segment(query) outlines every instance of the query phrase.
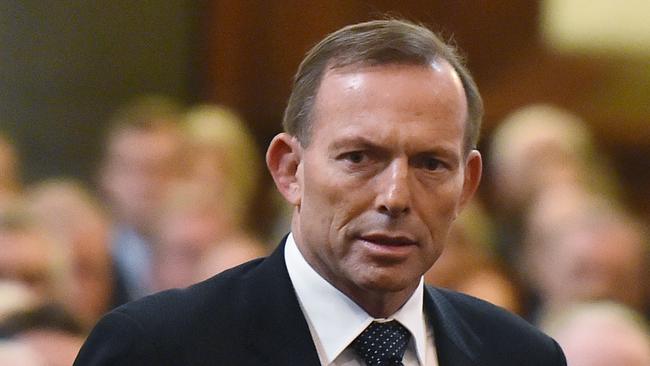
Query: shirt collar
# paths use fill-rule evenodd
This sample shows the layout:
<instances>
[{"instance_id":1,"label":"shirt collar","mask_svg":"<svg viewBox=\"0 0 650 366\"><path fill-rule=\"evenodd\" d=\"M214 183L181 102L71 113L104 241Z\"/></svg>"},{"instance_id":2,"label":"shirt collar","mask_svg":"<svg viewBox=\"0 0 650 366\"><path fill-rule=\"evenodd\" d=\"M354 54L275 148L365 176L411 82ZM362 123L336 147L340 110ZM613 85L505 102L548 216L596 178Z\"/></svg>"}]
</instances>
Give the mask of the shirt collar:
<instances>
[{"instance_id":1,"label":"shirt collar","mask_svg":"<svg viewBox=\"0 0 650 366\"><path fill-rule=\"evenodd\" d=\"M323 278L309 265L300 252L291 233L288 235L285 248L285 259L289 275L304 313L324 351L327 364L331 363L373 320L383 321L385 319L375 319L369 315L353 301ZM423 309L423 279L412 295L400 309L386 320L394 319L398 321L411 332L413 338L418 359L421 365L425 365L426 343L426 334L425 317Z\"/></svg>"}]
</instances>

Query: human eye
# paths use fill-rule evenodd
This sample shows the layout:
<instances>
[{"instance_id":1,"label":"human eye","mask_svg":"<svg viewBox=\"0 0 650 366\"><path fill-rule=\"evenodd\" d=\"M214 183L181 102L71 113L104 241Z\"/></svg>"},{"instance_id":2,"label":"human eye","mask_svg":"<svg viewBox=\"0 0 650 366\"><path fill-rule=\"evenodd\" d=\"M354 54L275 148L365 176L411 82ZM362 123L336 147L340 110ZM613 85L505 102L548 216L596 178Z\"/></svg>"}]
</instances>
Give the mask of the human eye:
<instances>
[{"instance_id":1,"label":"human eye","mask_svg":"<svg viewBox=\"0 0 650 366\"><path fill-rule=\"evenodd\" d=\"M422 169L426 171L433 172L439 171L445 168L446 166L444 162L438 158L434 156L427 155L425 156L420 156L415 159L414 162L415 167Z\"/></svg>"},{"instance_id":2,"label":"human eye","mask_svg":"<svg viewBox=\"0 0 650 366\"><path fill-rule=\"evenodd\" d=\"M366 154L362 151L349 151L351 152L346 152L339 155L339 160L341 160L354 164L360 164L366 161L368 158L367 154Z\"/></svg>"},{"instance_id":3,"label":"human eye","mask_svg":"<svg viewBox=\"0 0 650 366\"><path fill-rule=\"evenodd\" d=\"M341 168L348 173L363 174L368 174L377 170L380 163L380 159L374 152L367 150L352 150L340 154L337 158Z\"/></svg>"}]
</instances>

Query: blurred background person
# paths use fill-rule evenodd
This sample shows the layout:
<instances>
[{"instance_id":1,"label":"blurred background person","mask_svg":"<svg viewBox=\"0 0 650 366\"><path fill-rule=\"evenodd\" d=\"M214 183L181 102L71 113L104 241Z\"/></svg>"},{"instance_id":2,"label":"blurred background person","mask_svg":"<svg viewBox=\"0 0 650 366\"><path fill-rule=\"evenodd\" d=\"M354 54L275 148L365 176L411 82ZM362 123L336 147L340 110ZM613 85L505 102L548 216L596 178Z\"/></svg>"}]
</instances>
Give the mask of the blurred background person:
<instances>
[{"instance_id":1,"label":"blurred background person","mask_svg":"<svg viewBox=\"0 0 650 366\"><path fill-rule=\"evenodd\" d=\"M183 124L187 149L185 156L188 183L177 187L169 196L165 206L160 210L161 216L158 224L160 243L157 273L159 288L180 287L205 279L224 270L267 253L267 249L257 238L257 233L269 231L259 227L251 228L252 208L257 197L262 170L260 155L253 137L240 117L232 110L224 106L204 104L192 107L187 111ZM256 226L259 213L255 212Z\"/></svg>"},{"instance_id":2,"label":"blurred background person","mask_svg":"<svg viewBox=\"0 0 650 366\"><path fill-rule=\"evenodd\" d=\"M18 153L15 146L8 136L0 131L0 206L4 205L19 195L21 185Z\"/></svg>"},{"instance_id":3,"label":"blurred background person","mask_svg":"<svg viewBox=\"0 0 650 366\"><path fill-rule=\"evenodd\" d=\"M520 295L518 287L510 274L500 262L494 246L494 229L491 219L476 197L464 210L453 224L443 253L425 275L425 283L432 285L452 289L483 299L517 313L521 312Z\"/></svg>"},{"instance_id":4,"label":"blurred background person","mask_svg":"<svg viewBox=\"0 0 650 366\"><path fill-rule=\"evenodd\" d=\"M532 290L535 299L531 306L530 320L536 321L546 313L567 307L574 302L600 300L617 301L641 312L648 311L650 285L649 280L650 249L643 227L612 201L604 197L585 191L580 187L568 185L545 190L529 214L522 254L519 260L519 270Z\"/></svg>"},{"instance_id":5,"label":"blurred background person","mask_svg":"<svg viewBox=\"0 0 650 366\"><path fill-rule=\"evenodd\" d=\"M0 340L0 364L7 366L46 366L45 361L32 349L27 345L22 342L11 340Z\"/></svg>"},{"instance_id":6,"label":"blurred background person","mask_svg":"<svg viewBox=\"0 0 650 366\"><path fill-rule=\"evenodd\" d=\"M56 304L50 303L17 312L0 323L0 337L27 346L40 360L44 366L67 366L71 365L82 344L85 334L83 329L74 316L63 307Z\"/></svg>"},{"instance_id":7,"label":"blurred background person","mask_svg":"<svg viewBox=\"0 0 650 366\"><path fill-rule=\"evenodd\" d=\"M638 313L622 305L609 302L576 304L551 315L542 322L542 329L557 340L564 352L569 366L643 366L650 365L650 329L646 320Z\"/></svg>"},{"instance_id":8,"label":"blurred background person","mask_svg":"<svg viewBox=\"0 0 650 366\"><path fill-rule=\"evenodd\" d=\"M199 259L192 282L198 282L209 278L221 272L256 258L260 258L269 254L268 248L263 246L259 241L243 237L229 237L221 240L217 245L210 248Z\"/></svg>"},{"instance_id":9,"label":"blurred background person","mask_svg":"<svg viewBox=\"0 0 650 366\"><path fill-rule=\"evenodd\" d=\"M500 254L512 265L521 243L524 227L523 218L542 190L557 185L571 184L581 186L588 190L614 195L618 188L614 173L608 169L605 159L597 148L588 125L576 115L555 106L546 104L533 104L518 109L509 114L496 128L492 136L489 152L489 162L487 170L493 180L491 194L497 226L497 244Z\"/></svg>"},{"instance_id":10,"label":"blurred background person","mask_svg":"<svg viewBox=\"0 0 650 366\"><path fill-rule=\"evenodd\" d=\"M243 232L234 228L223 196L211 187L203 184L189 182L184 184L178 184L170 190L159 211L156 228L157 240L155 247L154 282L156 290L188 286L222 271L249 260L266 254L265 248L259 243Z\"/></svg>"},{"instance_id":11,"label":"blurred background person","mask_svg":"<svg viewBox=\"0 0 650 366\"><path fill-rule=\"evenodd\" d=\"M110 208L114 225L111 231L112 253L116 261L118 270L124 279L129 299L136 299L150 293L152 289L151 277L152 267L152 228L155 211L160 205L163 196L171 184L181 177L182 169L183 138L179 124L182 118L182 111L176 103L168 98L157 96L145 96L137 99L119 109L111 119L106 141L104 155L100 170L100 188Z\"/></svg>"},{"instance_id":12,"label":"blurred background person","mask_svg":"<svg viewBox=\"0 0 650 366\"><path fill-rule=\"evenodd\" d=\"M43 181L26 189L26 202L33 217L50 235L58 239L59 243L67 243L60 249L70 253L71 271L69 291L64 300L68 308L82 323L86 329L92 327L100 316L115 306L127 301L124 285L116 270L110 251L110 232L111 222L98 200L77 180L61 178Z\"/></svg>"},{"instance_id":13,"label":"blurred background person","mask_svg":"<svg viewBox=\"0 0 650 366\"><path fill-rule=\"evenodd\" d=\"M0 323L13 314L17 312L32 308L38 305L38 300L35 293L27 287L27 285L16 280L2 279L0 281Z\"/></svg>"},{"instance_id":14,"label":"blurred background person","mask_svg":"<svg viewBox=\"0 0 650 366\"><path fill-rule=\"evenodd\" d=\"M252 205L255 201L263 170L260 157L254 138L247 128L244 122L234 111L223 106L215 105L199 105L192 108L187 112L183 126L186 134L189 151L187 156L189 180L210 187L221 197L224 220L227 224L230 230L248 231Z\"/></svg>"},{"instance_id":15,"label":"blurred background person","mask_svg":"<svg viewBox=\"0 0 650 366\"><path fill-rule=\"evenodd\" d=\"M59 301L65 297L69 289L69 280L68 251L60 249L55 238L48 235L35 221L28 213L23 204L16 202L10 206L0 208L0 280L14 281L24 284L35 297L35 303L40 304L53 301Z\"/></svg>"},{"instance_id":16,"label":"blurred background person","mask_svg":"<svg viewBox=\"0 0 650 366\"><path fill-rule=\"evenodd\" d=\"M69 365L80 348L84 333L78 318L69 310L68 305L75 301L83 301L83 298L74 298L72 270L70 257L71 251L66 242L61 242L58 237L51 235L30 212L22 201L14 201L13 205L0 208L0 281L12 281L20 287L2 295L18 295L24 297L22 303L16 304L17 298L0 298L0 303L10 302L0 307L10 307L0 320L0 338L12 340L29 347L42 361L42 365L49 366ZM59 329L57 324L63 325L65 329Z\"/></svg>"}]
</instances>

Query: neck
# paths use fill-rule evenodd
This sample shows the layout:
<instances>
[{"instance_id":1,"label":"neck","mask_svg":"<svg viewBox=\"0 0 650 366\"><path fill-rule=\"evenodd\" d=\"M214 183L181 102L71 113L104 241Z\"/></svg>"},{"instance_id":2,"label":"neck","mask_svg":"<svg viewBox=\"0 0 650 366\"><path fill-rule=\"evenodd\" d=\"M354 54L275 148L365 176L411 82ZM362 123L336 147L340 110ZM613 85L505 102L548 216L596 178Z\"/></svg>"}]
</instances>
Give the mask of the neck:
<instances>
[{"instance_id":1,"label":"neck","mask_svg":"<svg viewBox=\"0 0 650 366\"><path fill-rule=\"evenodd\" d=\"M377 318L387 318L391 316L396 312L407 302L419 285L419 283L399 291L391 292L366 290L356 294L354 292L341 290L344 293L372 317Z\"/></svg>"},{"instance_id":2,"label":"neck","mask_svg":"<svg viewBox=\"0 0 650 366\"><path fill-rule=\"evenodd\" d=\"M374 318L387 318L391 316L405 304L419 286L420 281L408 284L403 288L387 288L385 283L381 283L381 280L364 283L356 283L352 280L334 272L335 270L324 264L309 250L303 247L304 242L299 224L298 215L294 214L292 221L292 234L297 247L305 261L324 279L353 301L367 313Z\"/></svg>"}]
</instances>

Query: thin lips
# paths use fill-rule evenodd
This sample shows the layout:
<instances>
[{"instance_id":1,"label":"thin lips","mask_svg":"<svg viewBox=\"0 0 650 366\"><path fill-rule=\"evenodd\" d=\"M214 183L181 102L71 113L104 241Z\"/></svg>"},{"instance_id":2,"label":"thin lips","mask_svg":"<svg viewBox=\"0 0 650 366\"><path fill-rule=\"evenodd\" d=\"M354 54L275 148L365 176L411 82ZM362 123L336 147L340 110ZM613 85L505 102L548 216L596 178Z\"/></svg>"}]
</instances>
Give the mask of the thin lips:
<instances>
[{"instance_id":1,"label":"thin lips","mask_svg":"<svg viewBox=\"0 0 650 366\"><path fill-rule=\"evenodd\" d=\"M400 235L375 234L370 234L368 235L362 235L361 238L362 240L370 242L381 245L398 245L402 246L409 245L414 245L418 242L406 236Z\"/></svg>"}]
</instances>

